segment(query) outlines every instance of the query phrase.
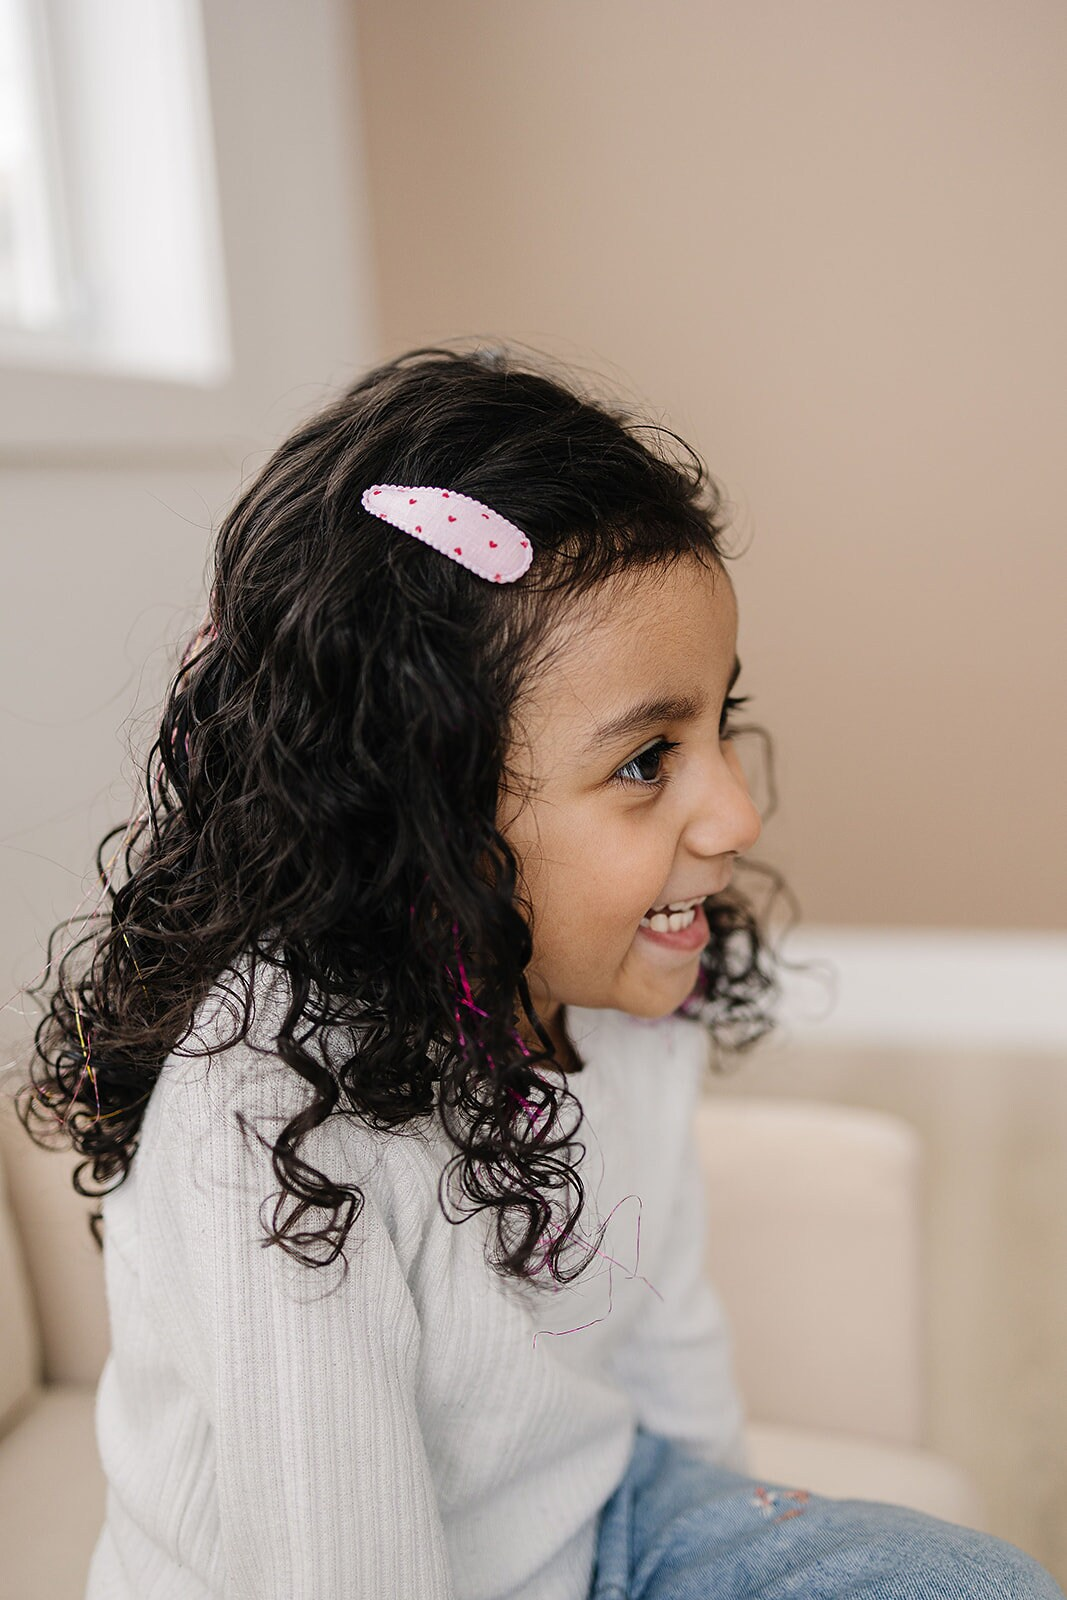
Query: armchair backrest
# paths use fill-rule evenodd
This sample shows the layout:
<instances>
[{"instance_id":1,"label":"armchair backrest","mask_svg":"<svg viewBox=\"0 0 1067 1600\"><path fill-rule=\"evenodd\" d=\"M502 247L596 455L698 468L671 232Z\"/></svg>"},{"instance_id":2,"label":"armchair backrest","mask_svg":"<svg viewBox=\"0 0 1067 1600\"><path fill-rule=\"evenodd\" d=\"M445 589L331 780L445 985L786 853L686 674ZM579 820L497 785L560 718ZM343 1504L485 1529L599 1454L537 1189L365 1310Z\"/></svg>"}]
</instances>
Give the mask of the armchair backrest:
<instances>
[{"instance_id":1,"label":"armchair backrest","mask_svg":"<svg viewBox=\"0 0 1067 1600\"><path fill-rule=\"evenodd\" d=\"M0 1264L0 1301L10 1308L21 1299L20 1278L28 1298L23 1331L32 1328L33 1362L41 1382L96 1384L110 1346L102 1255L90 1233L88 1219L95 1202L74 1192L71 1180L74 1168L83 1158L71 1151L45 1150L33 1143L16 1118L9 1097L0 1098L0 1159L5 1173L4 1204L0 1209L0 1229L7 1229L12 1245ZM5 1363L8 1359L8 1325L3 1328Z\"/></svg>"},{"instance_id":2,"label":"armchair backrest","mask_svg":"<svg viewBox=\"0 0 1067 1600\"><path fill-rule=\"evenodd\" d=\"M21 1241L9 1201L10 1192L3 1154L0 1149L0 1355L0 1437L4 1433L34 1392L41 1379L40 1331L35 1303Z\"/></svg>"},{"instance_id":3,"label":"armchair backrest","mask_svg":"<svg viewBox=\"0 0 1067 1600\"><path fill-rule=\"evenodd\" d=\"M925 1407L920 1138L915 1128L892 1113L780 1098L734 1097L709 1092L698 1109L698 1131L709 1190L708 1273L721 1295L734 1335L735 1367L751 1421L843 1432L902 1445L922 1445Z\"/></svg>"}]
</instances>

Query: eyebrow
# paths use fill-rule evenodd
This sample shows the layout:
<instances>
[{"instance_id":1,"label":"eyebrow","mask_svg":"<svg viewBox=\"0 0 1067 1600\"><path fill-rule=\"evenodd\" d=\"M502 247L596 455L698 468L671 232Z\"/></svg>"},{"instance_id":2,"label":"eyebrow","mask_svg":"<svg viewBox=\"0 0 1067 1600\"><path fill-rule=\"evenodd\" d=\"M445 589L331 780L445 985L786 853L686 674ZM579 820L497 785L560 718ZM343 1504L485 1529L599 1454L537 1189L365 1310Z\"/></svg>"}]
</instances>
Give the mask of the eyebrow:
<instances>
[{"instance_id":1,"label":"eyebrow","mask_svg":"<svg viewBox=\"0 0 1067 1600\"><path fill-rule=\"evenodd\" d=\"M635 734L657 723L687 721L699 715L707 706L707 696L703 694L685 694L673 696L650 697L598 725L585 748L585 753L590 753L627 735ZM741 672L741 660L736 657L727 687L727 695L733 687Z\"/></svg>"}]
</instances>

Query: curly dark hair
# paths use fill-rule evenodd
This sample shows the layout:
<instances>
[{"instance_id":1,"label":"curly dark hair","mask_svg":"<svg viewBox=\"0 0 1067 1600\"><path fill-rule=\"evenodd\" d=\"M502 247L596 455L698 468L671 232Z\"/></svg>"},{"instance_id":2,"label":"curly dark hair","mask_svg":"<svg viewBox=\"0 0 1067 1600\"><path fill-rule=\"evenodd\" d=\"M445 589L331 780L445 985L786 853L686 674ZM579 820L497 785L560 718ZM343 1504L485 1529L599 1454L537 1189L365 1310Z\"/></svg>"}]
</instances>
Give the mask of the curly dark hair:
<instances>
[{"instance_id":1,"label":"curly dark hair","mask_svg":"<svg viewBox=\"0 0 1067 1600\"><path fill-rule=\"evenodd\" d=\"M39 1145L56 1149L56 1139L86 1157L73 1171L74 1190L99 1199L127 1177L137 1146L145 1105L167 1056L184 1040L209 991L244 961L283 974L287 1003L273 1049L311 1090L307 1105L284 1126L271 1150L281 1189L265 1243L276 1243L311 1266L334 1260L364 1202L358 1185L336 1184L298 1157L297 1143L331 1114L355 1116L377 1130L415 1125L438 1105L474 1209L495 1208L499 1254L491 1265L517 1278L533 1277L544 1257L558 1282L583 1270L602 1239L602 1230L572 1272L560 1255L582 1214L583 1186L572 1162L581 1106L562 1080L535 1069L560 1065L524 973L532 956L532 908L521 892L519 864L496 824L511 727L523 676L562 607L626 569L661 566L689 553L707 564L732 559L722 547L723 499L700 458L682 439L582 392L513 348L417 348L370 371L297 428L234 501L217 534L208 618L183 654L145 767L147 807L105 836L95 856L103 892L99 906L51 931L45 980L50 985L26 1078L14 1093L19 1120ZM736 884L705 902L711 937L701 957L700 980L680 1009L720 1046L746 1050L774 1024L769 994L778 987L766 931ZM535 560L519 582L495 585L367 513L360 496L373 483L446 485L492 506L530 533ZM358 1047L330 1065L305 1046L316 1028L358 1027ZM570 1186L577 1193L561 1227L551 1230L548 1191ZM74 921L90 924L55 963L52 945ZM123 883L103 864L107 846L122 834ZM639 434L677 440L689 461L679 463ZM541 1049L527 1050L516 1031L520 1004ZM321 1229L294 1235L294 1223L314 1207ZM780 891L779 875L743 857L737 867L766 874ZM235 1042L250 1026L251 981ZM298 1244L325 1243L329 1252L301 1255ZM517 1106L537 1105L537 1133ZM560 1114L569 1102L578 1122L567 1131ZM101 1248L102 1207L89 1227Z\"/></svg>"}]
</instances>

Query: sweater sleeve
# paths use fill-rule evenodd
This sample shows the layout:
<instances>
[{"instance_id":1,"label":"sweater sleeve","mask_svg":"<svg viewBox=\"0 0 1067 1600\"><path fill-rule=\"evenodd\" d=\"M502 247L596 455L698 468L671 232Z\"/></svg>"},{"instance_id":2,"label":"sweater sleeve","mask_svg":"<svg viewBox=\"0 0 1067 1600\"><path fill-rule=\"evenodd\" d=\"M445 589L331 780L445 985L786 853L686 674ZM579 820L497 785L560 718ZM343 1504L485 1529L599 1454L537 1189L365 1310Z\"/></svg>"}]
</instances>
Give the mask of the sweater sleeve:
<instances>
[{"instance_id":1,"label":"sweater sleeve","mask_svg":"<svg viewBox=\"0 0 1067 1600\"><path fill-rule=\"evenodd\" d=\"M255 1138L254 1124L272 1144L296 1105L263 1122L253 1107L246 1139L234 1119L235 1097L182 1081L158 1105L149 1151L151 1208L146 1210L141 1254L153 1250L153 1298L171 1343L209 1418L214 1452L222 1600L359 1600L359 1596L418 1595L421 1600L455 1600L442 1523L415 1403L421 1327L392 1233L400 1233L391 1192L363 1179L370 1163L354 1125L332 1117L297 1149L304 1160L335 1179L358 1183L366 1198L344 1246L348 1260L310 1268L264 1240L259 1214L269 1223L280 1186L267 1149ZM309 1209L295 1231L318 1231L330 1213Z\"/></svg>"},{"instance_id":2,"label":"sweater sleeve","mask_svg":"<svg viewBox=\"0 0 1067 1600\"><path fill-rule=\"evenodd\" d=\"M690 1119L670 1218L666 1256L654 1281L662 1299L647 1294L640 1319L613 1358L613 1372L634 1401L639 1425L679 1442L702 1459L748 1474L749 1468L743 1406L734 1375L732 1335L720 1295L706 1274L707 1194L694 1117Z\"/></svg>"}]
</instances>

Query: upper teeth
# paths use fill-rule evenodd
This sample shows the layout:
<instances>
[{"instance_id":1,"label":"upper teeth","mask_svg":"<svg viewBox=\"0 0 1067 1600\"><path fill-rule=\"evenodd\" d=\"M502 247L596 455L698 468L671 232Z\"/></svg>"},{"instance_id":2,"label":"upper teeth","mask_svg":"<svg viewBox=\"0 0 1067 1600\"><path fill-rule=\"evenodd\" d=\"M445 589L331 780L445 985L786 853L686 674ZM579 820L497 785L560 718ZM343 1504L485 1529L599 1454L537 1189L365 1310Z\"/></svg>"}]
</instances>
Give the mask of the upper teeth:
<instances>
[{"instance_id":1,"label":"upper teeth","mask_svg":"<svg viewBox=\"0 0 1067 1600\"><path fill-rule=\"evenodd\" d=\"M690 926L695 918L695 910L703 901L703 895L684 902L674 903L662 908L655 909L641 919L640 925L658 932L675 931Z\"/></svg>"}]
</instances>

